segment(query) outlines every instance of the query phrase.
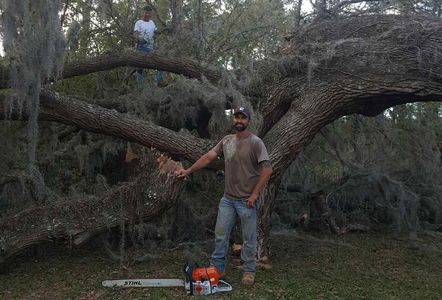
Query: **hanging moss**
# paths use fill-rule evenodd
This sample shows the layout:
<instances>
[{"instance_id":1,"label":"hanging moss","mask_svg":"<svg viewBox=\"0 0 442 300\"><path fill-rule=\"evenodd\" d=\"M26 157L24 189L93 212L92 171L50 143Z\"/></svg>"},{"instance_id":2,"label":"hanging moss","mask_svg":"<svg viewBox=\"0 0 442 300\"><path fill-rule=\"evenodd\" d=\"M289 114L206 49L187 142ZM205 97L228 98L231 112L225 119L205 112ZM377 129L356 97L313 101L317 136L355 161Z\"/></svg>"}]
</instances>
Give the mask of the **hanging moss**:
<instances>
[{"instance_id":1,"label":"hanging moss","mask_svg":"<svg viewBox=\"0 0 442 300\"><path fill-rule=\"evenodd\" d=\"M44 185L41 174L36 166L36 151L38 135L39 94L43 82L51 77L56 77L61 72L63 61L65 44L58 15L60 4L58 0L42 0L34 1L26 0L20 1L6 0L1 2L0 7L3 13L2 18L3 40L6 57L11 67L11 84L15 94L14 100L7 104L11 107L17 104L29 118L27 129L28 136L29 173L35 184L38 197L44 197Z\"/></svg>"}]
</instances>

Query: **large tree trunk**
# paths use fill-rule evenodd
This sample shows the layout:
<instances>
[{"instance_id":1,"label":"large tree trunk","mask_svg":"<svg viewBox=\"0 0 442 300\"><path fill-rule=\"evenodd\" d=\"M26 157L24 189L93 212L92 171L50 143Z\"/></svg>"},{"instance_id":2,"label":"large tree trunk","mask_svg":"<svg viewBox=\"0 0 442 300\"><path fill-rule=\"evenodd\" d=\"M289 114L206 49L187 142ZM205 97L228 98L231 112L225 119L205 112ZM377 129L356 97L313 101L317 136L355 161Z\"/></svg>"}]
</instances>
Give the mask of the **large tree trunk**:
<instances>
[{"instance_id":1,"label":"large tree trunk","mask_svg":"<svg viewBox=\"0 0 442 300\"><path fill-rule=\"evenodd\" d=\"M259 241L260 257L270 254L269 232L271 211L273 210L277 187L285 171L297 156L303 147L309 144L319 130L326 125L343 116L357 113L368 116L374 116L393 106L410 102L425 101L442 101L442 54L442 24L441 20L418 17L413 21L423 25L417 28L408 18L394 16L350 18L317 22L299 31L290 41L295 45L291 60L285 60L286 68L293 68L292 72L285 70L290 75L276 83L269 89L268 98L260 104L264 120L260 133L269 149L274 172L265 192L266 198L260 210L259 233Z\"/></svg>"},{"instance_id":2,"label":"large tree trunk","mask_svg":"<svg viewBox=\"0 0 442 300\"><path fill-rule=\"evenodd\" d=\"M344 86L335 83L326 85L321 89L305 89L297 101L292 102L291 107L278 122L264 137L264 142L268 147L274 171L264 193L265 199L260 209L259 232L259 257L268 257L270 252L270 243L269 239L271 214L274 208L277 189L284 173L303 148L308 145L321 128L342 116L355 113L359 113L367 115L375 115L392 106L409 102L411 98L415 101L421 101L442 100L442 84L437 86L433 83L413 81L404 81L394 84L390 84L387 88L380 83L365 84L355 81L346 81ZM369 97L364 94L368 89L371 93ZM386 98L387 93L391 94Z\"/></svg>"},{"instance_id":3,"label":"large tree trunk","mask_svg":"<svg viewBox=\"0 0 442 300\"><path fill-rule=\"evenodd\" d=\"M181 164L167 159L162 156L156 158L157 167L146 165L139 176L132 182L114 189L102 198L90 198L79 201L71 200L59 201L43 206L29 208L8 218L2 219L0 223L0 265L7 263L11 258L33 245L48 241L60 239L70 240L75 245L81 244L97 234L126 222L136 223L150 220L163 214L166 210L174 205L183 182L175 176L174 172Z\"/></svg>"},{"instance_id":4,"label":"large tree trunk","mask_svg":"<svg viewBox=\"0 0 442 300\"><path fill-rule=\"evenodd\" d=\"M267 185L261 196L261 200L259 212L258 217L258 247L257 251L258 259L267 264L270 256L270 239L271 224L270 222L272 213L276 202L275 200L277 189L279 185L279 182L275 182L275 180L271 180Z\"/></svg>"}]
</instances>

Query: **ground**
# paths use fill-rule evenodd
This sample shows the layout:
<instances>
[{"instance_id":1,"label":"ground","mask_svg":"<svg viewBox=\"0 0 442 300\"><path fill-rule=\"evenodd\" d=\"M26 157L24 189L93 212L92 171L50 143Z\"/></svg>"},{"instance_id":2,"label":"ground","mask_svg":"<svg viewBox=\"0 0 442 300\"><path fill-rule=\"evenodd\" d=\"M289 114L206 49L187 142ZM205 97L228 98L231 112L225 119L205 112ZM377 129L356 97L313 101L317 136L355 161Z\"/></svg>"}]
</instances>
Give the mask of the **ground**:
<instances>
[{"instance_id":1,"label":"ground","mask_svg":"<svg viewBox=\"0 0 442 300\"><path fill-rule=\"evenodd\" d=\"M273 247L272 270L258 270L256 284L252 287L245 287L240 284L241 271L229 265L226 279L233 285L234 290L228 294L212 296L211 299L442 299L442 239L438 236L420 235L418 239L410 240L380 233L350 234L339 237L314 235L303 233L286 232L272 235ZM190 298L182 288L109 289L101 286L101 281L107 279L130 278L181 278L184 250L166 251L158 259L139 263L123 265L108 258L104 252L97 249L93 250L89 248L74 249L70 254L60 251L36 258L24 257L18 258L0 277L0 299L186 299Z\"/></svg>"}]
</instances>

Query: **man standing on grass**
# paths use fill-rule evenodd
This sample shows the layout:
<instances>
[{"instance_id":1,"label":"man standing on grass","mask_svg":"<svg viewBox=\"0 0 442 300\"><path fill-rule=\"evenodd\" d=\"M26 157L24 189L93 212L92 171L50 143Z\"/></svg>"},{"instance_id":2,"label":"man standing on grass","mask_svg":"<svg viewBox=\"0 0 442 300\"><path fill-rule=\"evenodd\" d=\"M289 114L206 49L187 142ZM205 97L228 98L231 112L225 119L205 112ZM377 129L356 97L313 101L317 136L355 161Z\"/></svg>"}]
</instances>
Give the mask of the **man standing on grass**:
<instances>
[{"instance_id":1,"label":"man standing on grass","mask_svg":"<svg viewBox=\"0 0 442 300\"><path fill-rule=\"evenodd\" d=\"M151 20L152 12L152 6L146 5L143 9L143 18L135 23L134 30L134 37L136 41L136 49L141 52L150 53L154 51L154 34L157 29L155 23ZM155 78L157 86L164 86L163 76L163 72L157 69ZM143 69L138 67L136 70L136 79L139 84L141 84L144 82Z\"/></svg>"},{"instance_id":2,"label":"man standing on grass","mask_svg":"<svg viewBox=\"0 0 442 300\"><path fill-rule=\"evenodd\" d=\"M225 189L224 194L220 201L215 231L215 249L211 258L211 264L215 266L221 274L225 274L225 270L229 245L229 238L237 216L240 217L243 242L241 253L241 258L243 262L243 272L242 283L246 285L253 285L255 281L256 267L257 235L257 210L259 195L270 177L272 170L267 150L261 139L249 131L248 127L251 117L250 111L247 107L241 106L234 110L233 125L236 130L236 134L227 135L212 149L196 161L190 168L176 171L179 177L184 177L205 167L219 156L223 156L225 163Z\"/></svg>"}]
</instances>

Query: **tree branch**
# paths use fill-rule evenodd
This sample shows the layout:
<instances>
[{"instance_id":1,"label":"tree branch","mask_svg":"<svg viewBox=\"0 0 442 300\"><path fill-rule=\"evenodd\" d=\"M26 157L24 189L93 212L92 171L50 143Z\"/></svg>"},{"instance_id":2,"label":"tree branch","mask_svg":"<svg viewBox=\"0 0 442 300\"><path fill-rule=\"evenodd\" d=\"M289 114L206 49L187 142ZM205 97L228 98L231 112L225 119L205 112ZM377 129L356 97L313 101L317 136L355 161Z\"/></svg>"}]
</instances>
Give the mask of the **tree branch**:
<instances>
[{"instance_id":1,"label":"tree branch","mask_svg":"<svg viewBox=\"0 0 442 300\"><path fill-rule=\"evenodd\" d=\"M136 67L150 69L157 69L186 76L190 78L194 78L201 79L203 76L213 83L217 83L221 79L222 75L221 70L211 66L204 65L192 60L184 58L170 58L164 57L154 54L148 54L132 50L127 50L120 53L110 53L71 62L65 64L61 78L68 78L113 69L120 67ZM10 88L10 79L11 81L9 70L4 66L0 66L0 89Z\"/></svg>"},{"instance_id":2,"label":"tree branch","mask_svg":"<svg viewBox=\"0 0 442 300\"><path fill-rule=\"evenodd\" d=\"M9 217L2 219L0 223L0 265L6 263L16 255L33 245L46 241L52 241L58 239L70 239L75 246L83 243L95 235L108 229L129 221L136 222L150 219L161 214L175 203L183 182L172 173L182 165L160 156L157 160L158 165L155 169L148 168L150 172L141 172L134 182L115 188L102 198L96 199L89 198L79 201L60 201L43 206L26 209Z\"/></svg>"},{"instance_id":3,"label":"tree branch","mask_svg":"<svg viewBox=\"0 0 442 300\"><path fill-rule=\"evenodd\" d=\"M212 141L197 138L188 134L176 132L126 114L119 113L114 110L105 109L99 106L87 103L70 98L61 96L55 92L47 90L43 90L40 97L41 110L39 116L39 121L53 121L64 124L74 126L89 131L116 137L124 139L128 141L135 142L145 146L152 147L164 152L182 157L192 162L196 161L203 154L210 149L213 144ZM20 116L18 108L14 107L11 115L6 111L7 107L6 96L0 94L0 119L7 119L9 118L13 120L26 119L26 115Z\"/></svg>"}]
</instances>

